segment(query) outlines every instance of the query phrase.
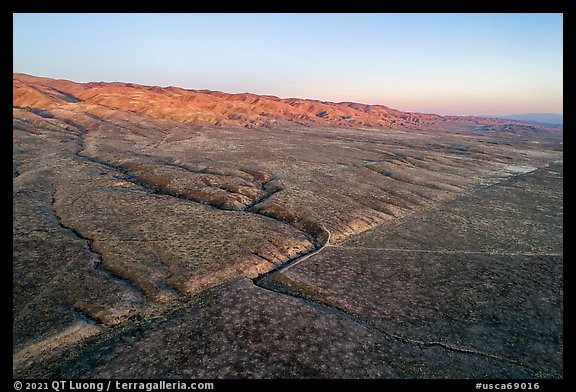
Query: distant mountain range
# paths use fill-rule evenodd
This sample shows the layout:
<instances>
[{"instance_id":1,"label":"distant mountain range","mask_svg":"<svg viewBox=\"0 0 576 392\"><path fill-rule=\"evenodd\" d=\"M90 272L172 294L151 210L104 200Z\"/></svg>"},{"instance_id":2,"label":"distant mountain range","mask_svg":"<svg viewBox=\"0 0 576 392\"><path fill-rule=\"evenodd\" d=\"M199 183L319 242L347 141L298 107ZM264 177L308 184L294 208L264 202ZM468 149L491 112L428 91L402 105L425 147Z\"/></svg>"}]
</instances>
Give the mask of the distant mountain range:
<instances>
[{"instance_id":1,"label":"distant mountain range","mask_svg":"<svg viewBox=\"0 0 576 392\"><path fill-rule=\"evenodd\" d=\"M563 115L559 114L551 113L527 113L525 114L514 114L502 116L495 116L491 115L481 116L484 117L497 118L510 120L523 121L535 122L539 123L550 124L563 125Z\"/></svg>"},{"instance_id":2,"label":"distant mountain range","mask_svg":"<svg viewBox=\"0 0 576 392\"><path fill-rule=\"evenodd\" d=\"M299 126L354 128L376 128L442 130L481 129L488 131L523 132L557 131L558 125L536 125L505 119L470 116L442 116L434 114L405 112L382 105L372 105L350 102L329 102L310 99L292 98L282 99L274 96L245 93L235 94L206 90L191 90L175 87L148 86L118 82L102 82L80 83L13 73L13 106L40 110L41 116L50 116L52 110L69 110L80 111L101 117L120 112L127 116L133 114L176 121L195 127L228 127L265 128Z\"/></svg>"}]
</instances>

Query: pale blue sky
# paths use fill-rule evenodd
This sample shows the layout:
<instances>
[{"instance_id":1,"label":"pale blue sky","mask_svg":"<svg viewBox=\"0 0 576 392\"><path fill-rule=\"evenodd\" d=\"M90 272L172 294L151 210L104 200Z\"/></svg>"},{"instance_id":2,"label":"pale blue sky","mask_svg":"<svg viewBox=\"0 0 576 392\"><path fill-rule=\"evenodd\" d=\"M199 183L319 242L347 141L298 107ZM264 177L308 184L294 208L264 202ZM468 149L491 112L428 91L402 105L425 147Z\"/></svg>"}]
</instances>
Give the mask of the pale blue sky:
<instances>
[{"instance_id":1,"label":"pale blue sky","mask_svg":"<svg viewBox=\"0 0 576 392\"><path fill-rule=\"evenodd\" d=\"M142 84L276 95L283 98L294 97L381 104L402 110L448 114L502 114L536 112L563 113L563 14L13 14L13 71L80 82L97 81L122 81Z\"/></svg>"}]
</instances>

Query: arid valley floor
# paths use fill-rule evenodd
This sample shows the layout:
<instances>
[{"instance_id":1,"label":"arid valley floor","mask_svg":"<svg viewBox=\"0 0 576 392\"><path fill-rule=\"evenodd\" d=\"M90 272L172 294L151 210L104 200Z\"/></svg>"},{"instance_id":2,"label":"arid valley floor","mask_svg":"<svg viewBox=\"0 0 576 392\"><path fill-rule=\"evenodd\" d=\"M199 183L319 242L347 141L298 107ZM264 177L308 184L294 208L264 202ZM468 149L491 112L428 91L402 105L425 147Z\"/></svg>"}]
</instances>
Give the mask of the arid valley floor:
<instances>
[{"instance_id":1,"label":"arid valley floor","mask_svg":"<svg viewBox=\"0 0 576 392\"><path fill-rule=\"evenodd\" d=\"M21 378L563 378L563 129L505 120L406 113L380 106L141 86L124 83L78 83L13 74L13 376Z\"/></svg>"}]
</instances>

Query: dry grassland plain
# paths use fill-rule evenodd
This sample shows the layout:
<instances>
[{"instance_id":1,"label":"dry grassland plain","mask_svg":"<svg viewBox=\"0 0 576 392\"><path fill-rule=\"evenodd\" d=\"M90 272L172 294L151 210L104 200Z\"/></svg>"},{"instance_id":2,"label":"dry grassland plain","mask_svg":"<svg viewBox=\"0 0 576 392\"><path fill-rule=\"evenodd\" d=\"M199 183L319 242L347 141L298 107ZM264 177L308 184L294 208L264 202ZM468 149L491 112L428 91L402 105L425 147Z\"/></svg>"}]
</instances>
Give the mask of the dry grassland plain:
<instances>
[{"instance_id":1,"label":"dry grassland plain","mask_svg":"<svg viewBox=\"0 0 576 392\"><path fill-rule=\"evenodd\" d=\"M512 121L404 113L383 106L325 102L111 83L84 84L13 74L13 377L112 378L562 378L563 148L562 129Z\"/></svg>"}]
</instances>

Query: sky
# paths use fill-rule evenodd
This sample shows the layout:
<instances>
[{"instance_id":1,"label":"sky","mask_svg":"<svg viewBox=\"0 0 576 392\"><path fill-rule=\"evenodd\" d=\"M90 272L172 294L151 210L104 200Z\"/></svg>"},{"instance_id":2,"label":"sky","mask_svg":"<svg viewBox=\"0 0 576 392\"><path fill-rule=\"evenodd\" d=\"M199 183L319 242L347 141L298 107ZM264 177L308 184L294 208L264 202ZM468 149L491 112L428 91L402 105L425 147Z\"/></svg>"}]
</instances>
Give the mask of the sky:
<instances>
[{"instance_id":1,"label":"sky","mask_svg":"<svg viewBox=\"0 0 576 392\"><path fill-rule=\"evenodd\" d=\"M527 13L481 14L364 14L357 13L266 14L31 14L13 14L13 71L39 76L83 82L98 81L119 81L139 84L215 90L233 93L245 92L339 102L346 101L384 105L405 111L464 115L500 115L520 113L563 113L563 15Z\"/></svg>"}]
</instances>

